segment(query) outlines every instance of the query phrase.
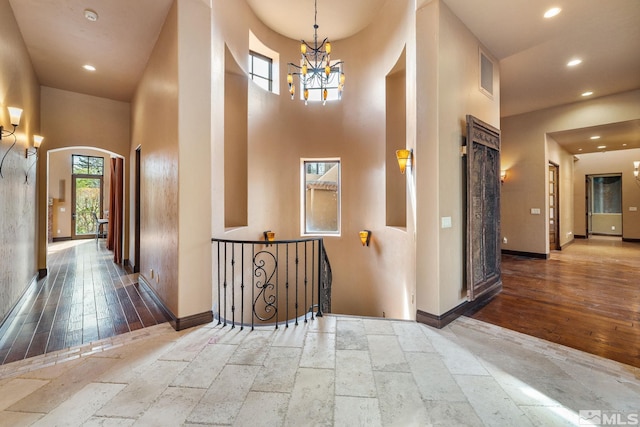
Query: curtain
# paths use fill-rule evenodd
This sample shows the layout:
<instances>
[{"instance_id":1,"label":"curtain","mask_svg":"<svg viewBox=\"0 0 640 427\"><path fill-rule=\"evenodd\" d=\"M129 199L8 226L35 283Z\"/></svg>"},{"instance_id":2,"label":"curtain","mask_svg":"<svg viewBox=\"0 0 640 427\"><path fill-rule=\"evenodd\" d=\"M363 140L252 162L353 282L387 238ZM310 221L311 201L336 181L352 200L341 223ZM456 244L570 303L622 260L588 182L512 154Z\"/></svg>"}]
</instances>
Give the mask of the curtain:
<instances>
[{"instance_id":1,"label":"curtain","mask_svg":"<svg viewBox=\"0 0 640 427\"><path fill-rule=\"evenodd\" d=\"M109 212L110 210L109 224L107 238L107 249L114 251L114 263L122 264L122 245L123 223L123 158L111 158L111 166L110 205Z\"/></svg>"}]
</instances>

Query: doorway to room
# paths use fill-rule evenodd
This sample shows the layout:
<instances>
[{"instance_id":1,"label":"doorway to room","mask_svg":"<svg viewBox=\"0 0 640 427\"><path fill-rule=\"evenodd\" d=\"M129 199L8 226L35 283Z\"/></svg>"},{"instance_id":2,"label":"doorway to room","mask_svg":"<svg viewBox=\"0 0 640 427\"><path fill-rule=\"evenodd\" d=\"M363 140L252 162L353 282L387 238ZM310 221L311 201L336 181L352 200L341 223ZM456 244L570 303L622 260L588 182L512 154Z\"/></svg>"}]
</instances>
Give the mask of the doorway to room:
<instances>
[{"instance_id":1,"label":"doorway to room","mask_svg":"<svg viewBox=\"0 0 640 427\"><path fill-rule=\"evenodd\" d=\"M587 225L586 235L622 236L622 175L618 172L609 174L587 175L586 180L586 199Z\"/></svg>"}]
</instances>

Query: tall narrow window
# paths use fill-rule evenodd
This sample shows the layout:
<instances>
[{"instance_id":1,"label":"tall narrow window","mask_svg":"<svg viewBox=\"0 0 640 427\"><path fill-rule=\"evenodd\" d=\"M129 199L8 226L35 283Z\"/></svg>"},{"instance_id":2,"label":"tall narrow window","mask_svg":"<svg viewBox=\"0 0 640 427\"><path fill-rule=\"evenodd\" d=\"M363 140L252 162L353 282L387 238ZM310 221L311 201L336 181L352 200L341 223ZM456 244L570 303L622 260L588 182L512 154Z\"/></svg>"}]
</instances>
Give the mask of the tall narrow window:
<instances>
[{"instance_id":1,"label":"tall narrow window","mask_svg":"<svg viewBox=\"0 0 640 427\"><path fill-rule=\"evenodd\" d=\"M273 91L273 74L272 59L253 51L250 51L249 58L249 74L251 79L263 89L269 91Z\"/></svg>"},{"instance_id":2,"label":"tall narrow window","mask_svg":"<svg viewBox=\"0 0 640 427\"><path fill-rule=\"evenodd\" d=\"M304 235L340 235L340 159L303 159L301 169L302 211L301 226Z\"/></svg>"}]
</instances>

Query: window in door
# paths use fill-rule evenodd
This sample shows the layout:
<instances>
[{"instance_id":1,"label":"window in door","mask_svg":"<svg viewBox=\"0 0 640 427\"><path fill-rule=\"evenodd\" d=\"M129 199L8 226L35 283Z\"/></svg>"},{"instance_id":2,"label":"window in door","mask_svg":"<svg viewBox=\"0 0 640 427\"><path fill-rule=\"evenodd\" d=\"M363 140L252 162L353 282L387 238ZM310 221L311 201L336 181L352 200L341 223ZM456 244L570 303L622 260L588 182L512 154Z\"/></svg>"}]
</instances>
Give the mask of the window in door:
<instances>
[{"instance_id":1,"label":"window in door","mask_svg":"<svg viewBox=\"0 0 640 427\"><path fill-rule=\"evenodd\" d=\"M103 188L104 158L99 157L76 155L72 155L72 191L73 201L72 224L72 237L78 238L95 236L96 230L96 218L101 218L103 209L102 203L103 197Z\"/></svg>"}]
</instances>

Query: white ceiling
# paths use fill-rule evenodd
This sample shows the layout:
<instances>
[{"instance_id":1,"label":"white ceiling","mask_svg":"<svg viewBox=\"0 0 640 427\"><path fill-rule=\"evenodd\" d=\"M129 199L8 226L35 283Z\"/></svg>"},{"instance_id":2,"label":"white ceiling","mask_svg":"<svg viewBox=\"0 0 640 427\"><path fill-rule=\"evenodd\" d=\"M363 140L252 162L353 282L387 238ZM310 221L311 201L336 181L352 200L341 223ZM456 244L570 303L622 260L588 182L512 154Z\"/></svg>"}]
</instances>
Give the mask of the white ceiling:
<instances>
[{"instance_id":1,"label":"white ceiling","mask_svg":"<svg viewBox=\"0 0 640 427\"><path fill-rule=\"evenodd\" d=\"M502 117L584 100L579 94L591 89L596 97L640 88L640 0L443 0L484 45L500 62L501 84L501 113ZM41 84L71 91L123 101L130 100L173 0L9 0ZM391 0L318 0L319 38L329 37L333 41L353 35L375 20L384 3ZM309 40L313 34L313 0L246 0L256 14L267 26L290 38ZM550 20L543 19L542 14L550 6L560 6L563 13ZM627 143L640 147L640 136L637 125L634 132L620 132L627 135ZM82 10L89 8L100 14L97 22L86 21ZM580 66L569 69L565 63L576 55L584 60ZM97 67L97 72L89 73L80 67L87 62ZM561 144L570 144L560 135Z\"/></svg>"}]
</instances>

